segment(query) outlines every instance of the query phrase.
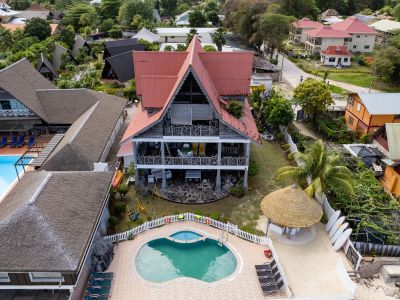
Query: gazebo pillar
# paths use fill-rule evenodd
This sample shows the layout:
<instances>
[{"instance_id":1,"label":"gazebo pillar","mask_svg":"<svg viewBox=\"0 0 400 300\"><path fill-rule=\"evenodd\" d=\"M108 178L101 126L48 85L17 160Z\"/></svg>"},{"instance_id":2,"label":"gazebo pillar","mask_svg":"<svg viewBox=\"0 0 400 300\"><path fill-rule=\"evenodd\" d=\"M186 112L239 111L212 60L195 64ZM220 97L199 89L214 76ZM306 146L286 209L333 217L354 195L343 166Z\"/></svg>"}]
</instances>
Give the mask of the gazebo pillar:
<instances>
[{"instance_id":1,"label":"gazebo pillar","mask_svg":"<svg viewBox=\"0 0 400 300\"><path fill-rule=\"evenodd\" d=\"M248 169L249 165L250 147L250 143L246 143L245 146L245 156L246 160L245 164L246 168L244 172L243 186L247 191L248 187Z\"/></svg>"},{"instance_id":2,"label":"gazebo pillar","mask_svg":"<svg viewBox=\"0 0 400 300\"><path fill-rule=\"evenodd\" d=\"M134 169L135 183L135 187L138 188L139 186L139 174L137 166L137 149L138 145L136 141L132 141L133 157Z\"/></svg>"},{"instance_id":3,"label":"gazebo pillar","mask_svg":"<svg viewBox=\"0 0 400 300\"><path fill-rule=\"evenodd\" d=\"M160 148L161 154L162 166L163 164L162 171L162 183L161 188L164 189L165 189L167 184L166 185L166 180L165 167L164 169L165 163L165 155L164 142L161 142L161 146Z\"/></svg>"},{"instance_id":4,"label":"gazebo pillar","mask_svg":"<svg viewBox=\"0 0 400 300\"><path fill-rule=\"evenodd\" d=\"M218 167L217 171L216 182L216 190L218 193L221 189L221 171ZM220 167L221 165L221 157L222 143L218 142L217 144L218 148L218 153L217 166Z\"/></svg>"}]
</instances>

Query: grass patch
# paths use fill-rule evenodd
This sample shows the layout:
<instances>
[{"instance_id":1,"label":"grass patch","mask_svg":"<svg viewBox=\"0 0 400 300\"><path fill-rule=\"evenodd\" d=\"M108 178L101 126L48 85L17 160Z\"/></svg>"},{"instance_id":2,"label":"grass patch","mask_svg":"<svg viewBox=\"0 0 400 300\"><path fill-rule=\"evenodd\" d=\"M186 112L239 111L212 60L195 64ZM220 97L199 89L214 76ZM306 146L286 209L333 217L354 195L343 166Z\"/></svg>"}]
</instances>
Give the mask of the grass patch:
<instances>
[{"instance_id":1,"label":"grass patch","mask_svg":"<svg viewBox=\"0 0 400 300\"><path fill-rule=\"evenodd\" d=\"M248 193L240 199L230 196L212 203L199 205L190 205L173 203L157 197L150 196L140 200L142 205L146 208L146 212L140 215L141 221L150 219L155 219L163 216L181 212L195 212L210 216L220 214L220 219L224 221L229 221L240 226L244 226L256 232L256 223L261 214L259 204L263 196L277 189L288 185L291 182L279 182L275 180L275 174L278 168L289 164L284 154L277 143L264 142L262 145L252 145L251 150L251 157L256 161L260 171L255 176L249 177L249 184L250 188ZM124 231L139 224L130 220L128 213L125 213L120 219L115 229L118 232ZM126 197L131 204L135 196L135 190L132 186ZM116 198L120 197L116 194Z\"/></svg>"},{"instance_id":2,"label":"grass patch","mask_svg":"<svg viewBox=\"0 0 400 300\"><path fill-rule=\"evenodd\" d=\"M349 92L349 91L338 86L330 84L329 87L331 93L333 93L343 96L347 95Z\"/></svg>"},{"instance_id":3,"label":"grass patch","mask_svg":"<svg viewBox=\"0 0 400 300\"><path fill-rule=\"evenodd\" d=\"M372 74L362 73L353 73L347 72L345 73L329 72L327 80L333 80L350 84L363 87L369 87L371 83L372 78ZM317 75L323 77L324 73L319 71Z\"/></svg>"}]
</instances>

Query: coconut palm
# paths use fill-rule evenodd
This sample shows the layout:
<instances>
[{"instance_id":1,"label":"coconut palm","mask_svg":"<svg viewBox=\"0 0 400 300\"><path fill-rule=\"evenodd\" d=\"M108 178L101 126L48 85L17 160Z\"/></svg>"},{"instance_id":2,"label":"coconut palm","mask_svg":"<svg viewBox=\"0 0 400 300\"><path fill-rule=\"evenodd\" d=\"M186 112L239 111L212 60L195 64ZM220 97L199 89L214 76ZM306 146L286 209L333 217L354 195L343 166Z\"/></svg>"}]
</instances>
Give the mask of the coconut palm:
<instances>
[{"instance_id":1,"label":"coconut palm","mask_svg":"<svg viewBox=\"0 0 400 300\"><path fill-rule=\"evenodd\" d=\"M213 35L212 37L213 41L216 45L218 49L218 51L222 51L222 46L226 43L224 35L224 29L221 27L219 27Z\"/></svg>"},{"instance_id":2,"label":"coconut palm","mask_svg":"<svg viewBox=\"0 0 400 300\"><path fill-rule=\"evenodd\" d=\"M291 178L299 183L301 187L305 187L305 191L311 198L316 194L320 195L328 189L328 187L334 185L340 187L345 192L349 194L354 194L351 172L345 165L344 167L339 154L328 154L322 141L323 140L318 140L308 147L304 153L300 152L295 153L293 156L296 161L301 163L297 166L281 167L277 172L277 178Z\"/></svg>"},{"instance_id":3,"label":"coconut palm","mask_svg":"<svg viewBox=\"0 0 400 300\"><path fill-rule=\"evenodd\" d=\"M186 41L187 45L190 44L191 40L192 42L193 37L197 35L198 34L197 29L193 28L192 28L187 35Z\"/></svg>"}]
</instances>

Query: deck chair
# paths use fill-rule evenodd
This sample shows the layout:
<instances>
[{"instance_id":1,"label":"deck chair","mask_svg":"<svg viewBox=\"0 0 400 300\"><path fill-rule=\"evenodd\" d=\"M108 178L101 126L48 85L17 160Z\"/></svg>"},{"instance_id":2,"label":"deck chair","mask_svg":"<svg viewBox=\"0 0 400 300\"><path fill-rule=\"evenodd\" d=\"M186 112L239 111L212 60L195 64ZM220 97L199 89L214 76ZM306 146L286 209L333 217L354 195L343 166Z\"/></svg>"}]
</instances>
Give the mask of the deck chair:
<instances>
[{"instance_id":1,"label":"deck chair","mask_svg":"<svg viewBox=\"0 0 400 300\"><path fill-rule=\"evenodd\" d=\"M281 277L280 273L277 273L276 275L269 277L259 277L259 281L261 285L270 284L276 284Z\"/></svg>"},{"instance_id":2,"label":"deck chair","mask_svg":"<svg viewBox=\"0 0 400 300\"><path fill-rule=\"evenodd\" d=\"M17 144L18 141L16 136L13 136L11 141L9 145L10 148L15 148Z\"/></svg>"},{"instance_id":3,"label":"deck chair","mask_svg":"<svg viewBox=\"0 0 400 300\"><path fill-rule=\"evenodd\" d=\"M108 296L92 295L85 295L84 298L84 300L108 300L109 298Z\"/></svg>"},{"instance_id":4,"label":"deck chair","mask_svg":"<svg viewBox=\"0 0 400 300\"><path fill-rule=\"evenodd\" d=\"M112 286L112 279L96 278L90 278L88 281L89 286L100 286L105 287Z\"/></svg>"},{"instance_id":5,"label":"deck chair","mask_svg":"<svg viewBox=\"0 0 400 300\"><path fill-rule=\"evenodd\" d=\"M206 152L205 154L205 143L200 143L199 146L199 156L205 156Z\"/></svg>"},{"instance_id":6,"label":"deck chair","mask_svg":"<svg viewBox=\"0 0 400 300\"><path fill-rule=\"evenodd\" d=\"M278 289L277 285L262 285L261 288L264 294L270 294L276 292Z\"/></svg>"},{"instance_id":7,"label":"deck chair","mask_svg":"<svg viewBox=\"0 0 400 300\"><path fill-rule=\"evenodd\" d=\"M92 272L90 275L91 278L96 278L96 279L100 278L105 279L110 279L114 277L114 273L110 272Z\"/></svg>"},{"instance_id":8,"label":"deck chair","mask_svg":"<svg viewBox=\"0 0 400 300\"><path fill-rule=\"evenodd\" d=\"M266 270L260 271L257 270L257 275L261 277L263 276L272 275L276 275L274 274L278 273L278 269L276 265L274 268L270 270Z\"/></svg>"},{"instance_id":9,"label":"deck chair","mask_svg":"<svg viewBox=\"0 0 400 300\"><path fill-rule=\"evenodd\" d=\"M20 148L21 147L25 144L25 135L20 135L17 142L16 146Z\"/></svg>"},{"instance_id":10,"label":"deck chair","mask_svg":"<svg viewBox=\"0 0 400 300\"><path fill-rule=\"evenodd\" d=\"M273 269L276 265L276 262L274 258L270 263L268 263L261 265L255 265L256 270L259 271L269 271Z\"/></svg>"},{"instance_id":11,"label":"deck chair","mask_svg":"<svg viewBox=\"0 0 400 300\"><path fill-rule=\"evenodd\" d=\"M0 148L2 148L6 146L8 142L8 140L6 136L3 136L0 142Z\"/></svg>"},{"instance_id":12,"label":"deck chair","mask_svg":"<svg viewBox=\"0 0 400 300\"><path fill-rule=\"evenodd\" d=\"M36 143L35 136L34 137L33 135L29 137L28 143L28 147L30 148Z\"/></svg>"}]
</instances>

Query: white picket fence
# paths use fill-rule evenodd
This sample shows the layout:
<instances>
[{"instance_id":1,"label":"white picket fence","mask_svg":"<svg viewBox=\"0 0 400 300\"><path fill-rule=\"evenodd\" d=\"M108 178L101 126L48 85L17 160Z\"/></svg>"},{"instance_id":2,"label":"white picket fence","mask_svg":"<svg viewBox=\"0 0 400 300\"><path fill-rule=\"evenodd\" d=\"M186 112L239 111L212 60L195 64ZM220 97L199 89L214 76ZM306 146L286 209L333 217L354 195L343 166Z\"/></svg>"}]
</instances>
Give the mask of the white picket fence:
<instances>
[{"instance_id":1,"label":"white picket fence","mask_svg":"<svg viewBox=\"0 0 400 300\"><path fill-rule=\"evenodd\" d=\"M346 254L346 257L349 252L353 253L353 258L349 259L355 269L358 270L361 262L362 257L360 253L356 250L352 242L349 238L344 247L343 247ZM331 206L325 194L323 192L322 196L316 195L315 197L321 204L324 212L328 220L332 215L335 211ZM291 136L287 131L287 127L280 126L280 130L283 135L286 142L290 147L290 153L295 153L299 151ZM297 165L301 165L305 163L300 160L296 160ZM307 182L309 183L312 181L308 177Z\"/></svg>"},{"instance_id":2,"label":"white picket fence","mask_svg":"<svg viewBox=\"0 0 400 300\"><path fill-rule=\"evenodd\" d=\"M201 216L196 214L187 212L187 213L172 215L149 221L126 231L112 235L106 236L104 237L107 242L117 242L127 240L131 237L150 229L172 223L184 221L192 221L208 225L219 229L251 242L265 246L266 246L271 250L273 258L275 259L277 266L283 280L285 291L289 298L292 294L292 293L287 283L288 283L286 276L280 263L279 259L271 240L265 236L260 236L246 232L238 228L238 226L228 222L228 223L221 222L205 216Z\"/></svg>"}]
</instances>

